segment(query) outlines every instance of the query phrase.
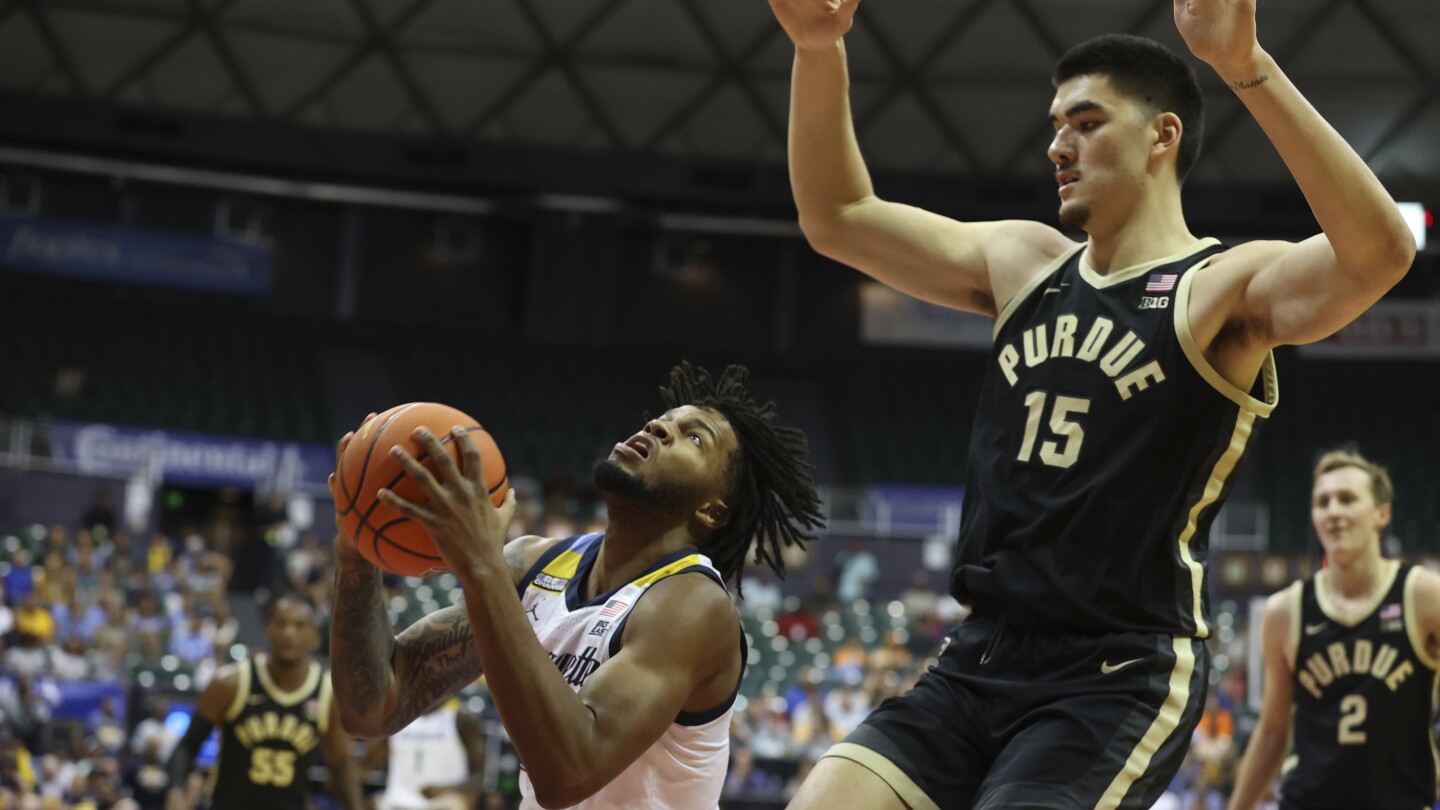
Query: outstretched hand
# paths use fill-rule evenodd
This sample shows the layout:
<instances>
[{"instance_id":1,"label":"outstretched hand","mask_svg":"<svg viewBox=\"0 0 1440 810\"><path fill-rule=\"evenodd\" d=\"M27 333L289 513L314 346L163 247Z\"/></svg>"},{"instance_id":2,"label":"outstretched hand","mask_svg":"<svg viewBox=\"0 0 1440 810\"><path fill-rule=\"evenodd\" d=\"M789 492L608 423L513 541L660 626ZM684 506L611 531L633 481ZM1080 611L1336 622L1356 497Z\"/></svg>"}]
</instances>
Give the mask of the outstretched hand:
<instances>
[{"instance_id":1,"label":"outstretched hand","mask_svg":"<svg viewBox=\"0 0 1440 810\"><path fill-rule=\"evenodd\" d=\"M850 30L860 0L770 0L770 6L780 24L797 48L804 50L818 50L832 45Z\"/></svg>"},{"instance_id":2,"label":"outstretched hand","mask_svg":"<svg viewBox=\"0 0 1440 810\"><path fill-rule=\"evenodd\" d=\"M457 428L450 438L459 447L462 464L458 466L432 432L422 427L415 430L414 437L423 446L426 457L434 460L434 475L401 446L392 447L391 454L428 499L423 505L407 500L386 487L379 491L380 499L425 528L432 537L441 556L453 572L463 577L489 562L495 562L504 569L502 551L516 508L516 497L513 489L508 491L504 501L498 509L491 501L479 450L468 432Z\"/></svg>"},{"instance_id":3,"label":"outstretched hand","mask_svg":"<svg viewBox=\"0 0 1440 810\"><path fill-rule=\"evenodd\" d=\"M1228 79L1230 72L1243 70L1254 62L1259 49L1256 32L1256 0L1174 0L1174 17L1177 28L1193 55L1210 65Z\"/></svg>"}]
</instances>

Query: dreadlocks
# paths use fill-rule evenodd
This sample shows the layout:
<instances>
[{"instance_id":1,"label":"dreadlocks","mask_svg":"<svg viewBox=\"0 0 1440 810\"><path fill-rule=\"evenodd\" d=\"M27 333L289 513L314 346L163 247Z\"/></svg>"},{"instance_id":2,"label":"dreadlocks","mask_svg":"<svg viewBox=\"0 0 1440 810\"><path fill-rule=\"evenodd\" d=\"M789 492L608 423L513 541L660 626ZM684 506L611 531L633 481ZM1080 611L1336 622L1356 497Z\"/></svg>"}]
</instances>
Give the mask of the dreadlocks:
<instances>
[{"instance_id":1,"label":"dreadlocks","mask_svg":"<svg viewBox=\"0 0 1440 810\"><path fill-rule=\"evenodd\" d=\"M671 371L669 385L659 390L668 408L690 405L714 409L724 415L737 437L739 448L732 459L728 476L734 488L731 519L711 538L705 550L726 581L737 575L753 539L756 562L766 562L782 579L786 571L781 552L792 544L802 547L814 536L806 531L821 527L820 499L811 479L812 466L807 459L807 440L802 429L778 425L774 402L759 405L745 387L749 372L743 365L730 365L716 381L707 371L684 361Z\"/></svg>"}]
</instances>

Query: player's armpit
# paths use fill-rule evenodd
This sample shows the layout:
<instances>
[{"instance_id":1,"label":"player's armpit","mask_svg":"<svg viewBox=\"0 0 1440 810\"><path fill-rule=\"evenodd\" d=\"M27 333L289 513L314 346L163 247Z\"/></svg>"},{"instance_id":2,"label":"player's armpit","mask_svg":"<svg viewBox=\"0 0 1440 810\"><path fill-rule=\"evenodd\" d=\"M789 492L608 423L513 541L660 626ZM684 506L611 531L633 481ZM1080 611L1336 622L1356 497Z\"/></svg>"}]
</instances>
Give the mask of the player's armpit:
<instances>
[{"instance_id":1,"label":"player's armpit","mask_svg":"<svg viewBox=\"0 0 1440 810\"><path fill-rule=\"evenodd\" d=\"M1226 279L1238 293L1229 319L1251 325L1266 349L1282 345L1303 345L1327 338L1363 314L1404 276L1410 264L1355 268L1342 266L1328 238L1323 233L1298 243L1276 242L1251 242L1237 247L1215 262L1217 269L1226 268Z\"/></svg>"},{"instance_id":2,"label":"player's armpit","mask_svg":"<svg viewBox=\"0 0 1440 810\"><path fill-rule=\"evenodd\" d=\"M740 632L735 610L726 591L697 573L673 576L651 587L635 606L626 622L621 650L588 679L578 695L594 719L589 730L568 740L583 747L548 760L525 760L538 800L544 807L572 805L597 792L627 768L661 737L682 711L714 708L732 696L740 674ZM693 697L707 705L686 706Z\"/></svg>"}]
</instances>

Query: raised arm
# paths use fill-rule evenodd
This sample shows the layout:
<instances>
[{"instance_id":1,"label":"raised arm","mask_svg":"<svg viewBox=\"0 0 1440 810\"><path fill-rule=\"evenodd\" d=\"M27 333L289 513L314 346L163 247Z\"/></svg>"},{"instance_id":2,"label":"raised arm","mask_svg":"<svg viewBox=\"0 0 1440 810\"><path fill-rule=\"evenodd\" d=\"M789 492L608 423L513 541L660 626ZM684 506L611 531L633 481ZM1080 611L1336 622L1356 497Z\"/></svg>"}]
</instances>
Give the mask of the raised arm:
<instances>
[{"instance_id":1,"label":"raised arm","mask_svg":"<svg viewBox=\"0 0 1440 810\"><path fill-rule=\"evenodd\" d=\"M1247 244L1216 265L1223 286L1236 291L1229 320L1246 323L1266 347L1313 342L1327 337L1358 317L1404 276L1414 259L1416 245L1392 198L1361 158L1307 101L1256 39L1255 0L1174 0L1176 25L1194 55L1210 64L1244 104L1276 148L1301 189L1323 232L1298 244L1272 242Z\"/></svg>"},{"instance_id":2,"label":"raised arm","mask_svg":"<svg viewBox=\"0 0 1440 810\"><path fill-rule=\"evenodd\" d=\"M849 104L849 80L843 36L850 29L859 0L770 0L773 12L797 48L792 81L788 152L791 182L802 229L814 250L851 266L902 292L937 304L992 316L1031 276L1074 244L1053 228L1036 222L1015 221L963 223L910 206L878 199L858 145Z\"/></svg>"},{"instance_id":3,"label":"raised arm","mask_svg":"<svg viewBox=\"0 0 1440 810\"><path fill-rule=\"evenodd\" d=\"M424 617L395 637L386 609L380 571L359 555L343 537L336 537L337 581L332 612L331 647L335 701L344 729L354 737L373 738L391 735L480 677L482 671L472 626L464 603L443 608ZM551 540L525 536L506 545L503 556L512 581L516 584Z\"/></svg>"},{"instance_id":4,"label":"raised arm","mask_svg":"<svg viewBox=\"0 0 1440 810\"><path fill-rule=\"evenodd\" d=\"M1253 810L1261 799L1268 796L1289 747L1293 701L1293 663L1290 659L1298 607L1297 584L1267 599L1262 621L1261 640L1265 672L1261 713L1257 726L1249 741L1238 769L1235 787L1228 810Z\"/></svg>"}]
</instances>

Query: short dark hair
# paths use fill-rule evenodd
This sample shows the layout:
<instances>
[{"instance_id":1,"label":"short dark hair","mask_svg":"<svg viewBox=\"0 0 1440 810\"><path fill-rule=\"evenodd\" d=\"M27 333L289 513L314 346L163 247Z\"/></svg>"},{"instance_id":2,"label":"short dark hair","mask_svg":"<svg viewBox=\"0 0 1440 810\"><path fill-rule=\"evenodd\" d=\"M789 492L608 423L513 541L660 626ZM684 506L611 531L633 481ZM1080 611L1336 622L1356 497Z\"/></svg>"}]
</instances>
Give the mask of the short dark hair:
<instances>
[{"instance_id":1,"label":"short dark hair","mask_svg":"<svg viewBox=\"0 0 1440 810\"><path fill-rule=\"evenodd\" d=\"M1119 92L1150 107L1157 113L1172 112L1180 118L1183 128L1176 166L1178 179L1182 184L1198 160L1203 141L1204 119L1204 98L1192 65L1160 43L1143 37L1121 34L1109 34L1094 38L1075 46L1060 57L1051 76L1055 87L1073 78L1085 75L1105 75Z\"/></svg>"},{"instance_id":2,"label":"short dark hair","mask_svg":"<svg viewBox=\"0 0 1440 810\"><path fill-rule=\"evenodd\" d=\"M285 601L293 601L308 611L311 617L318 625L319 619L315 606L310 600L297 591L286 589L277 592L263 603L261 611L263 625L268 625L273 618L281 603Z\"/></svg>"},{"instance_id":3,"label":"short dark hair","mask_svg":"<svg viewBox=\"0 0 1440 810\"><path fill-rule=\"evenodd\" d=\"M730 520L712 536L703 549L725 580L736 577L753 542L756 562L765 562L783 578L785 571L782 550L791 545L803 546L813 536L806 531L821 527L820 499L811 478L813 467L807 459L808 442L802 429L779 425L773 401L760 406L746 388L749 370L741 365L729 365L717 381L705 369L683 362L671 371L670 383L659 390L669 408L690 405L712 409L724 415L736 435L738 447L727 472L732 491Z\"/></svg>"}]
</instances>

